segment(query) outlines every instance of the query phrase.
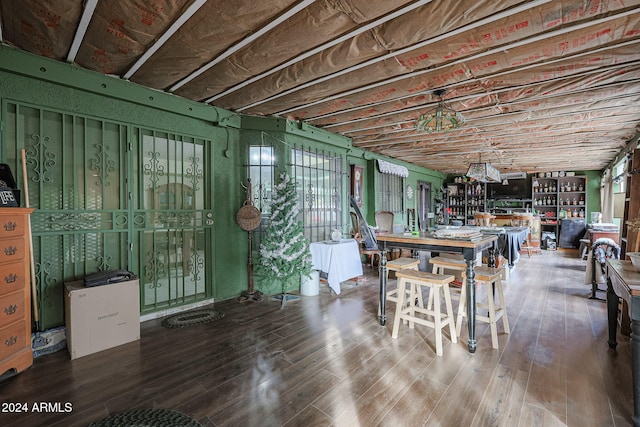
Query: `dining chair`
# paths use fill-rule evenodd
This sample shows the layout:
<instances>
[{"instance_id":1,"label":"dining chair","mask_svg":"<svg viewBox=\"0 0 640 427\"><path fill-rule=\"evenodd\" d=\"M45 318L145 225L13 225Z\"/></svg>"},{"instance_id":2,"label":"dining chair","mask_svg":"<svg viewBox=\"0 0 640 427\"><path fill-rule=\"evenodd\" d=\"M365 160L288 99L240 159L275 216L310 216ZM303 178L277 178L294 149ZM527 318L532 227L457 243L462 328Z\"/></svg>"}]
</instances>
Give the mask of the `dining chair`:
<instances>
[{"instance_id":1,"label":"dining chair","mask_svg":"<svg viewBox=\"0 0 640 427\"><path fill-rule=\"evenodd\" d=\"M351 227L351 235L355 237L355 235L359 233L359 223L357 215L355 212L351 211L350 213Z\"/></svg>"},{"instance_id":2,"label":"dining chair","mask_svg":"<svg viewBox=\"0 0 640 427\"><path fill-rule=\"evenodd\" d=\"M369 261L369 265L373 270L376 257L378 260L378 265L380 260L381 254L379 249L375 248L366 248L364 240L360 232L360 222L358 217L355 212L350 212L350 216L351 220L353 237L357 242L360 253L361 259L364 255Z\"/></svg>"},{"instance_id":3,"label":"dining chair","mask_svg":"<svg viewBox=\"0 0 640 427\"><path fill-rule=\"evenodd\" d=\"M376 256L378 260L378 264L380 263L381 253L379 249L366 248L362 239L359 232L354 235L354 239L358 242L358 246L360 253L361 257L365 256L368 258L370 267L373 269L376 258Z\"/></svg>"},{"instance_id":4,"label":"dining chair","mask_svg":"<svg viewBox=\"0 0 640 427\"><path fill-rule=\"evenodd\" d=\"M393 233L394 216L393 212L387 211L377 211L374 216L377 228L379 233Z\"/></svg>"},{"instance_id":5,"label":"dining chair","mask_svg":"<svg viewBox=\"0 0 640 427\"><path fill-rule=\"evenodd\" d=\"M522 244L522 248L526 249L529 258L531 255L532 251L531 236L533 219L534 218L530 217L527 219L523 220L523 226L525 226L529 228L529 232L525 240Z\"/></svg>"},{"instance_id":6,"label":"dining chair","mask_svg":"<svg viewBox=\"0 0 640 427\"><path fill-rule=\"evenodd\" d=\"M595 299L605 301L605 298L599 298L595 295L597 291L607 291L607 289L601 289L597 286L601 283L606 284L606 259L620 259L621 249L619 245L612 239L603 237L595 240L592 246L592 250L590 254L591 258L591 263L590 268L592 291L589 299ZM586 274L590 274L588 270Z\"/></svg>"}]
</instances>

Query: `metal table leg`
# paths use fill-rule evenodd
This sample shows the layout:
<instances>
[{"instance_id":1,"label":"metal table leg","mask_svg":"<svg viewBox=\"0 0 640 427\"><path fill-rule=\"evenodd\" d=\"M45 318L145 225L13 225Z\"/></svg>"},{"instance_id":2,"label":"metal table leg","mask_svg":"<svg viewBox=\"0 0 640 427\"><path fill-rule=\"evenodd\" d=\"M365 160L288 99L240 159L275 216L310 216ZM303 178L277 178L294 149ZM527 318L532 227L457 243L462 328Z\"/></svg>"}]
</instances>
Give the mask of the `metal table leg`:
<instances>
[{"instance_id":1,"label":"metal table leg","mask_svg":"<svg viewBox=\"0 0 640 427\"><path fill-rule=\"evenodd\" d=\"M468 341L468 349L470 353L475 353L476 349L475 330L476 297L475 266L474 268L475 258L469 259L466 255L465 258L467 265L466 275L467 297L467 318L469 338Z\"/></svg>"},{"instance_id":2,"label":"metal table leg","mask_svg":"<svg viewBox=\"0 0 640 427\"><path fill-rule=\"evenodd\" d=\"M379 294L380 302L380 325L385 327L386 323L386 299L387 277L386 271L387 257L387 246L385 242L380 254L380 268L379 272L380 278L380 296Z\"/></svg>"}]
</instances>

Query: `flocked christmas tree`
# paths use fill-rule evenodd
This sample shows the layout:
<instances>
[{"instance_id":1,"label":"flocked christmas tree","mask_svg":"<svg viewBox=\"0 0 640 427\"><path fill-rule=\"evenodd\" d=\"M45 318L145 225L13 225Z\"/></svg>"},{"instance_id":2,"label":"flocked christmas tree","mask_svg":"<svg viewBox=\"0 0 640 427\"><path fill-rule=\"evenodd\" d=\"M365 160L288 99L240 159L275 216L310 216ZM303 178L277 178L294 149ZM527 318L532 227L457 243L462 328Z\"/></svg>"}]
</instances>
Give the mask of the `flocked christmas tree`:
<instances>
[{"instance_id":1,"label":"flocked christmas tree","mask_svg":"<svg viewBox=\"0 0 640 427\"><path fill-rule=\"evenodd\" d=\"M270 222L260 245L260 256L256 271L260 277L262 291L267 294L274 294L274 286L279 286L283 295L283 304L286 300L286 293L299 287L301 278L309 275L311 271L311 256L308 243L304 236L302 225L298 218L298 210L296 186L287 173L281 173L280 178L280 183L276 185L271 205Z\"/></svg>"}]
</instances>

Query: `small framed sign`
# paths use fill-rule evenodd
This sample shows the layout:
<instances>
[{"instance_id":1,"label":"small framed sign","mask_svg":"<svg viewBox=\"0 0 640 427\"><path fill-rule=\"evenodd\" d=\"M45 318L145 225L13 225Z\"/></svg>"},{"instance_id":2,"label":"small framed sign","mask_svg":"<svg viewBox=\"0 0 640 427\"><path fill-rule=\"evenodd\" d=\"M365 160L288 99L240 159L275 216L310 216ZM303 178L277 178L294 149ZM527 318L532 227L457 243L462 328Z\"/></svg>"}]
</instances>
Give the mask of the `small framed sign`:
<instances>
[{"instance_id":1,"label":"small framed sign","mask_svg":"<svg viewBox=\"0 0 640 427\"><path fill-rule=\"evenodd\" d=\"M12 189L8 187L0 187L0 207L17 207L18 203L15 197Z\"/></svg>"}]
</instances>

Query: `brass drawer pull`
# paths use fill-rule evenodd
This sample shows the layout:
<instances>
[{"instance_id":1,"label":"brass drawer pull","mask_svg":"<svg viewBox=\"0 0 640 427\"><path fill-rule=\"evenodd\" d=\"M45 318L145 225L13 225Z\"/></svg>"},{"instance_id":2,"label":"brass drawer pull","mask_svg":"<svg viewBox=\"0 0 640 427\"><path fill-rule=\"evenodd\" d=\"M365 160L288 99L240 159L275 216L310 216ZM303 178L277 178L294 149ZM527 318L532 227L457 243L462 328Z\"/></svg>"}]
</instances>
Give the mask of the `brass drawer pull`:
<instances>
[{"instance_id":1,"label":"brass drawer pull","mask_svg":"<svg viewBox=\"0 0 640 427\"><path fill-rule=\"evenodd\" d=\"M9 347L17 343L18 339L18 336L11 336L6 340L5 341L5 345Z\"/></svg>"},{"instance_id":2,"label":"brass drawer pull","mask_svg":"<svg viewBox=\"0 0 640 427\"><path fill-rule=\"evenodd\" d=\"M6 284L15 283L17 280L17 274L13 273L11 273L3 278Z\"/></svg>"},{"instance_id":3,"label":"brass drawer pull","mask_svg":"<svg viewBox=\"0 0 640 427\"><path fill-rule=\"evenodd\" d=\"M4 252L6 256L11 256L15 255L17 251L17 247L13 246L8 246L10 247L5 247Z\"/></svg>"},{"instance_id":4,"label":"brass drawer pull","mask_svg":"<svg viewBox=\"0 0 640 427\"><path fill-rule=\"evenodd\" d=\"M15 313L17 310L17 305L13 304L15 305L12 305L5 307L4 312L6 315L10 315L15 314Z\"/></svg>"},{"instance_id":5,"label":"brass drawer pull","mask_svg":"<svg viewBox=\"0 0 640 427\"><path fill-rule=\"evenodd\" d=\"M17 227L17 223L15 222L5 222L4 225L4 229L9 232L14 231L15 231Z\"/></svg>"}]
</instances>

